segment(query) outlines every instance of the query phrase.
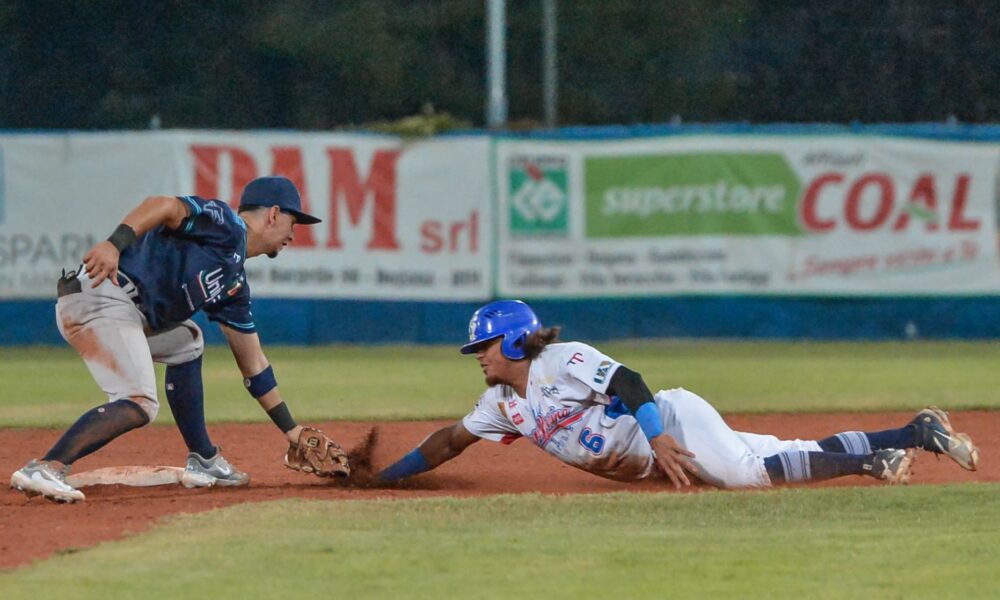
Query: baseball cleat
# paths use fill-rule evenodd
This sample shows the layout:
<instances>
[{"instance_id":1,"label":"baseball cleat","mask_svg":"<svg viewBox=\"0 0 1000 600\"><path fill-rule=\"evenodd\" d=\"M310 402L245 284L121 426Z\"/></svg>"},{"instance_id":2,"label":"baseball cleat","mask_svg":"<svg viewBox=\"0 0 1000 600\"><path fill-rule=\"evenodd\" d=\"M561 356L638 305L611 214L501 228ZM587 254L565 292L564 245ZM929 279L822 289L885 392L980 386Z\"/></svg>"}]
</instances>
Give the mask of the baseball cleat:
<instances>
[{"instance_id":1,"label":"baseball cleat","mask_svg":"<svg viewBox=\"0 0 1000 600\"><path fill-rule=\"evenodd\" d=\"M976 471L978 467L979 457L978 450L971 440L970 436L964 433L955 433L951 425L946 412L933 405L920 411L910 424L915 428L915 444L918 448L938 454L945 454L966 470Z\"/></svg>"},{"instance_id":2,"label":"baseball cleat","mask_svg":"<svg viewBox=\"0 0 1000 600\"><path fill-rule=\"evenodd\" d=\"M11 475L10 487L23 492L29 497L40 495L53 501L70 503L85 500L85 495L68 484L65 477L69 467L62 469L56 469L46 462L32 460L22 468Z\"/></svg>"},{"instance_id":3,"label":"baseball cleat","mask_svg":"<svg viewBox=\"0 0 1000 600\"><path fill-rule=\"evenodd\" d=\"M915 454L913 449L906 450L898 449L884 449L874 452L865 462L863 466L865 473L875 478L885 480L892 484L904 484L908 483L912 473L912 466Z\"/></svg>"},{"instance_id":4,"label":"baseball cleat","mask_svg":"<svg viewBox=\"0 0 1000 600\"><path fill-rule=\"evenodd\" d=\"M191 452L188 456L185 469L181 477L181 483L185 488L224 486L246 486L251 479L248 474L236 469L223 457L219 447L214 457L207 459L195 452Z\"/></svg>"}]
</instances>

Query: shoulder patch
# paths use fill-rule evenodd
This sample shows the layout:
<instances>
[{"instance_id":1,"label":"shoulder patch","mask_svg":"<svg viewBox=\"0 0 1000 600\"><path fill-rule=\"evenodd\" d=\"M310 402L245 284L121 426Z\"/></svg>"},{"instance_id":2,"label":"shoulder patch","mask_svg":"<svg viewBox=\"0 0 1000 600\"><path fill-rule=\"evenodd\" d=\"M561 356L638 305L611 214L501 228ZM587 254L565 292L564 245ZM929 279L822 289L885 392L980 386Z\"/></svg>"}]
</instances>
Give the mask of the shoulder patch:
<instances>
[{"instance_id":1,"label":"shoulder patch","mask_svg":"<svg viewBox=\"0 0 1000 600\"><path fill-rule=\"evenodd\" d=\"M602 361L596 371L593 381L598 384L603 384L607 376L608 371L613 364L612 362L606 360Z\"/></svg>"},{"instance_id":2,"label":"shoulder patch","mask_svg":"<svg viewBox=\"0 0 1000 600\"><path fill-rule=\"evenodd\" d=\"M213 222L219 225L224 225L225 221L225 216L224 209L217 202L213 201L205 204L204 209L205 214L209 215ZM228 209L228 206L224 208Z\"/></svg>"}]
</instances>

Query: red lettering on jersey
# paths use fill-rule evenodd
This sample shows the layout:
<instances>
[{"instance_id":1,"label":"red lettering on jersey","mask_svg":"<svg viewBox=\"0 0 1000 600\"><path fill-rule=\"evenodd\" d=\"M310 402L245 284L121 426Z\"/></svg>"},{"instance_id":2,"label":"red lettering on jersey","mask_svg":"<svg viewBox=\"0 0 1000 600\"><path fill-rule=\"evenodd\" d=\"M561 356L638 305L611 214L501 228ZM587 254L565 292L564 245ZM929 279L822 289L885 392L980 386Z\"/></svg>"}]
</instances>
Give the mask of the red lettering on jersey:
<instances>
[{"instance_id":1,"label":"red lettering on jersey","mask_svg":"<svg viewBox=\"0 0 1000 600\"><path fill-rule=\"evenodd\" d=\"M506 434L501 438L500 443L504 445L509 445L511 444L522 436L519 434Z\"/></svg>"},{"instance_id":2,"label":"red lettering on jersey","mask_svg":"<svg viewBox=\"0 0 1000 600\"><path fill-rule=\"evenodd\" d=\"M567 365L577 364L581 364L585 361L582 353L577 352L579 353L575 353L567 363Z\"/></svg>"},{"instance_id":3,"label":"red lettering on jersey","mask_svg":"<svg viewBox=\"0 0 1000 600\"><path fill-rule=\"evenodd\" d=\"M513 414L512 420L515 425L519 425L523 424L524 420L523 416L518 412L517 412Z\"/></svg>"},{"instance_id":4,"label":"red lettering on jersey","mask_svg":"<svg viewBox=\"0 0 1000 600\"><path fill-rule=\"evenodd\" d=\"M400 245L396 235L396 164L401 152L397 150L383 150L374 152L368 176L362 184L352 151L347 148L329 148L327 152L331 166L330 204L329 208L330 234L326 245L331 248L340 248L344 245L340 235L340 202L345 203L350 224L357 227L369 197L374 205L372 223L373 234L367 245L368 249L398 250Z\"/></svg>"}]
</instances>

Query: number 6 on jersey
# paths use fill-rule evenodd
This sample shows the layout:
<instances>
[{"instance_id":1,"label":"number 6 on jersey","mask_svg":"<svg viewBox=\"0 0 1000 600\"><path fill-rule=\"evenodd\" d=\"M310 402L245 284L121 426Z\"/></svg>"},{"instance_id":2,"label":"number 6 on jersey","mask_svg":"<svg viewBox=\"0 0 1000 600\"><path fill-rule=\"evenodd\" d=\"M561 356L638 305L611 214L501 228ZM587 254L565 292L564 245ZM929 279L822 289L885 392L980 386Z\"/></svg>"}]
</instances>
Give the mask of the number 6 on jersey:
<instances>
[{"instance_id":1,"label":"number 6 on jersey","mask_svg":"<svg viewBox=\"0 0 1000 600\"><path fill-rule=\"evenodd\" d=\"M591 432L590 428L584 428L581 432L579 439L579 443L585 448L593 454L598 455L602 452L605 444L605 439L602 435Z\"/></svg>"}]
</instances>

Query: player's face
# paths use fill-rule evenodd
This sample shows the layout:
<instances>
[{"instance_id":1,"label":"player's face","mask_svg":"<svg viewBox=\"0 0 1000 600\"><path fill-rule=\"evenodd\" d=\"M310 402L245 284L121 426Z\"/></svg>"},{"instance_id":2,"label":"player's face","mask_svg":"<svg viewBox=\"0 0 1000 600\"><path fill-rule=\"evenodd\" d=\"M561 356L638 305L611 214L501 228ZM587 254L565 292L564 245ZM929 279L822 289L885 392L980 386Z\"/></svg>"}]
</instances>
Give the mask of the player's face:
<instances>
[{"instance_id":1,"label":"player's face","mask_svg":"<svg viewBox=\"0 0 1000 600\"><path fill-rule=\"evenodd\" d=\"M509 383L511 361L502 355L501 346L501 342L502 338L497 338L481 345L476 353L477 359L484 374L487 386L492 386L504 383Z\"/></svg>"},{"instance_id":2,"label":"player's face","mask_svg":"<svg viewBox=\"0 0 1000 600\"><path fill-rule=\"evenodd\" d=\"M275 258L281 250L293 241L294 237L294 227L296 220L294 216L283 212L278 211L271 223L267 233L267 246L268 250L267 255L271 258Z\"/></svg>"}]
</instances>

